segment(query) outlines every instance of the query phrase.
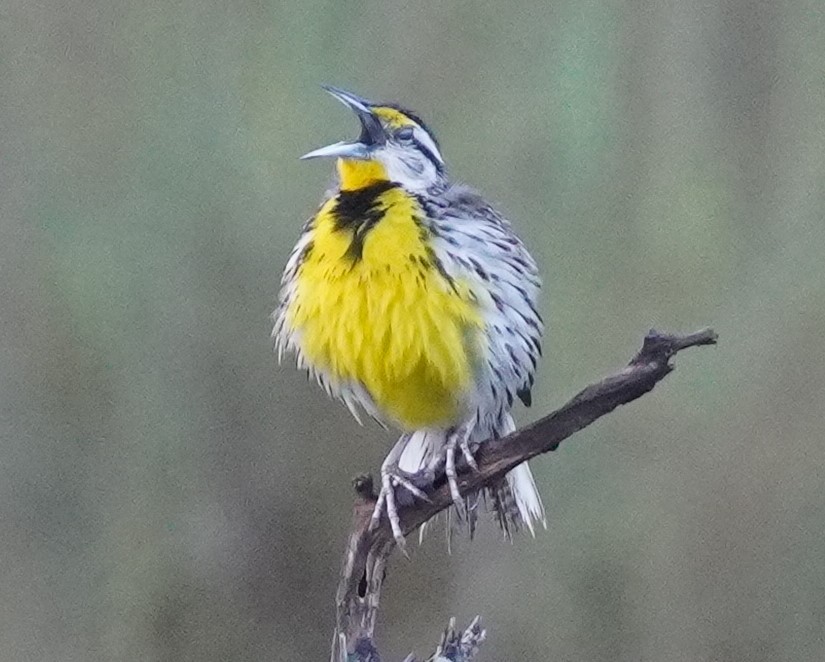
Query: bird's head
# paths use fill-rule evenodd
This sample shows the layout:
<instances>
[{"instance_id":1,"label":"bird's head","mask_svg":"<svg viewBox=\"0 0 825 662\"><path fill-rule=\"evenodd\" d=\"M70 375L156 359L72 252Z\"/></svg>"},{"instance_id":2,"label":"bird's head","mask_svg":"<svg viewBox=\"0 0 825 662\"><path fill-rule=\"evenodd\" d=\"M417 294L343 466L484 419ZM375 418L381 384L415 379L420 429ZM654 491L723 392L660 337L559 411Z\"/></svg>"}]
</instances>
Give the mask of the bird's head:
<instances>
[{"instance_id":1,"label":"bird's head","mask_svg":"<svg viewBox=\"0 0 825 662\"><path fill-rule=\"evenodd\" d=\"M338 169L342 189L357 189L379 181L394 181L413 191L425 190L444 179L444 163L437 142L432 134L416 115L393 104L374 103L348 92L329 86L324 86L325 90L356 113L361 125L361 134L357 140L338 142L305 154L302 158L334 157L338 159Z\"/></svg>"}]
</instances>

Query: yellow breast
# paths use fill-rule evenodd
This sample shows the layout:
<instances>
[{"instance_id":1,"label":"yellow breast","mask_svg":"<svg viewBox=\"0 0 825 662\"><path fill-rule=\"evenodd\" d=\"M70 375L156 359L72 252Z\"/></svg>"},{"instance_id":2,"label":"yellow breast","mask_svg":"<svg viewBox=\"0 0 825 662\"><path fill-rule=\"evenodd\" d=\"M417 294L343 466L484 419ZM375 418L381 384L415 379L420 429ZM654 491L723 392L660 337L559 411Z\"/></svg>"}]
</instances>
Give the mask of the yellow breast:
<instances>
[{"instance_id":1,"label":"yellow breast","mask_svg":"<svg viewBox=\"0 0 825 662\"><path fill-rule=\"evenodd\" d=\"M472 384L474 365L481 350L481 319L468 286L451 279L441 270L429 245L427 232L417 220L422 212L416 200L399 188L382 186L370 205L365 193L362 208L352 203L352 190L326 202L314 221L312 243L297 274L297 292L287 313L288 323L299 332L301 351L314 367L341 380L354 380L363 384L383 414L406 429L457 424L464 396ZM344 215L367 212L366 221Z\"/></svg>"}]
</instances>

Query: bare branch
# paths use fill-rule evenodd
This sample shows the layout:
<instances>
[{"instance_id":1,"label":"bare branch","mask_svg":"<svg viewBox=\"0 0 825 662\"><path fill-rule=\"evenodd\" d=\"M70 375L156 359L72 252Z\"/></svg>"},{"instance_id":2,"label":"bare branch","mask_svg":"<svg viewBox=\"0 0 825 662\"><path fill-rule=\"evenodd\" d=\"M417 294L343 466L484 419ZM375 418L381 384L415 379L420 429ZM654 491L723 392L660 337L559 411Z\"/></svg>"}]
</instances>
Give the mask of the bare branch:
<instances>
[{"instance_id":1,"label":"bare branch","mask_svg":"<svg viewBox=\"0 0 825 662\"><path fill-rule=\"evenodd\" d=\"M460 473L458 479L461 495L471 494L502 477L517 465L538 455L556 450L561 442L619 406L633 401L648 392L674 369L669 360L679 351L691 347L716 344L717 336L710 328L686 335L670 335L651 330L644 339L642 348L624 369L588 386L555 412L501 439L488 441L478 446L475 455L479 470ZM357 647L375 657L355 655L356 660L379 660L372 639L386 563L396 544L386 520L377 530L369 531L370 519L375 501L371 477L362 477L354 481L358 495L354 508L353 524L342 567L342 573L336 598L337 616L332 662L345 662L348 654L354 654ZM415 503L399 511L403 533L408 535L453 503L444 475L440 475L426 492L429 500Z\"/></svg>"}]
</instances>

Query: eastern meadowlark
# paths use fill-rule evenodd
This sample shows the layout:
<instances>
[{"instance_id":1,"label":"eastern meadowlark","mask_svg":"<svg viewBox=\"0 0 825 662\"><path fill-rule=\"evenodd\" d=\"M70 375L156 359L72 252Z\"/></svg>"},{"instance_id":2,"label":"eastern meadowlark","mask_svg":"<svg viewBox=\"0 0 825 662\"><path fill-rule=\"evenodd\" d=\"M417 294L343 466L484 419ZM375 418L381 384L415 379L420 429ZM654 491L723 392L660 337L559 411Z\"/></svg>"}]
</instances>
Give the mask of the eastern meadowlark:
<instances>
[{"instance_id":1,"label":"eastern meadowlark","mask_svg":"<svg viewBox=\"0 0 825 662\"><path fill-rule=\"evenodd\" d=\"M382 465L382 487L373 522L386 510L396 539L403 543L393 487L401 485L414 495L422 496L414 478L445 468L456 508L465 509L472 528L478 499L461 499L455 478L457 450L473 468L472 447L515 430L510 411L516 396L529 406L543 327L536 305L540 282L536 264L507 221L473 189L449 181L437 140L418 116L394 104L371 102L337 88L327 87L327 91L355 112L362 127L358 140L336 143L308 153L302 158L331 157L337 159L337 184L305 226L285 268L272 331L280 359L286 349L296 354L298 366L311 372L329 394L342 400L359 421L359 408L381 422L397 426L404 432ZM543 506L526 462L486 493L506 534L522 523L532 532L536 521L545 522Z\"/></svg>"}]
</instances>

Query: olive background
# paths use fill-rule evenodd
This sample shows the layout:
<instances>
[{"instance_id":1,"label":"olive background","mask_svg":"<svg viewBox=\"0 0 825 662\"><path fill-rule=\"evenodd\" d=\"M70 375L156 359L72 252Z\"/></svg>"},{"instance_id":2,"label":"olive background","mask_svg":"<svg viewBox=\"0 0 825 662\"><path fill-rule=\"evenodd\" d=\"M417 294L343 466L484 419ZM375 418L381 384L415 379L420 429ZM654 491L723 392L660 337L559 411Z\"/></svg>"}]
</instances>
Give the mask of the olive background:
<instances>
[{"instance_id":1,"label":"olive background","mask_svg":"<svg viewBox=\"0 0 825 662\"><path fill-rule=\"evenodd\" d=\"M325 660L332 637L334 589L350 516L352 476L378 467L395 436L373 424L362 427L289 363L278 367L268 334L280 273L300 229L331 180L332 163L297 159L312 148L358 135L354 117L318 87L327 82L375 99L398 101L420 113L437 133L452 176L478 187L506 213L539 262L545 284L540 308L549 326L531 409L518 409L518 422L534 420L631 358L649 327L686 332L710 324L720 333L720 346L680 353L676 371L652 393L607 417L531 464L548 510L548 530L505 544L488 518L475 541L458 540L449 556L439 531L389 568L377 635L385 660L429 652L450 615L465 623L479 612L490 630L482 660L807 661L825 658L825 350L825 6L818 0L587 0L382 3L183 0L137 2L6 0L0 14L0 660L123 661Z\"/></svg>"}]
</instances>

